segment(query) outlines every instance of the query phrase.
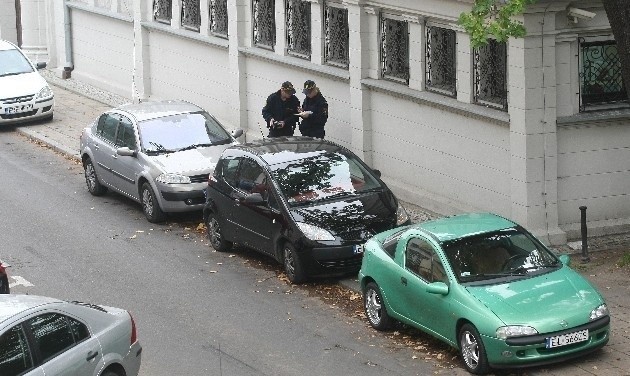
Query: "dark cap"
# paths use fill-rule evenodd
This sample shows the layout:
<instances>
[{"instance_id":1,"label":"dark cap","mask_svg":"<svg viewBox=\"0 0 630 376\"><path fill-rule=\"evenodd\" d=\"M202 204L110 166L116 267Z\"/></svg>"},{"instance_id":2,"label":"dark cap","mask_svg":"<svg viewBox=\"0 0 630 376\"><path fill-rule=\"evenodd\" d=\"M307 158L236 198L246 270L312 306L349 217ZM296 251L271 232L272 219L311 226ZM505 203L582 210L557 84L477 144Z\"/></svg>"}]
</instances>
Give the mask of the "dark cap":
<instances>
[{"instance_id":1,"label":"dark cap","mask_svg":"<svg viewBox=\"0 0 630 376\"><path fill-rule=\"evenodd\" d=\"M304 86L303 93L306 94L311 90L317 88L317 87L314 81L310 80L306 80L308 81L305 81Z\"/></svg>"},{"instance_id":2,"label":"dark cap","mask_svg":"<svg viewBox=\"0 0 630 376\"><path fill-rule=\"evenodd\" d=\"M296 91L293 86L291 82L287 81L285 81L281 86L281 90L290 92L291 94L295 94Z\"/></svg>"}]
</instances>

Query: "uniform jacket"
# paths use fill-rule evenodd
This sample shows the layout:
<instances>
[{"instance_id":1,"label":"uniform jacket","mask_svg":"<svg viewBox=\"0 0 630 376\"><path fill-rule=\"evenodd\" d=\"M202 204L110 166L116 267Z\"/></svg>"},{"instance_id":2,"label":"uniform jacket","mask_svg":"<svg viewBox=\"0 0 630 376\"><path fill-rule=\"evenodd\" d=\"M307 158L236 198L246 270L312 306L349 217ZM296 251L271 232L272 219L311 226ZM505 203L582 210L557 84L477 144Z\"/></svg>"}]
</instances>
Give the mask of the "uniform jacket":
<instances>
[{"instance_id":1,"label":"uniform jacket","mask_svg":"<svg viewBox=\"0 0 630 376\"><path fill-rule=\"evenodd\" d=\"M302 107L302 111L312 111L312 114L308 117L301 120L300 129L323 129L328 119L328 106L327 102L320 91L316 96L312 98L306 97L303 102Z\"/></svg>"},{"instance_id":2,"label":"uniform jacket","mask_svg":"<svg viewBox=\"0 0 630 376\"><path fill-rule=\"evenodd\" d=\"M262 114L268 127L269 127L269 122L272 118L277 121L284 121L285 125L281 132L284 135L292 135L298 118L295 114L298 113L299 99L294 95L285 101L282 100L280 90L276 91L278 92L273 93L267 98L266 103L262 110Z\"/></svg>"}]
</instances>

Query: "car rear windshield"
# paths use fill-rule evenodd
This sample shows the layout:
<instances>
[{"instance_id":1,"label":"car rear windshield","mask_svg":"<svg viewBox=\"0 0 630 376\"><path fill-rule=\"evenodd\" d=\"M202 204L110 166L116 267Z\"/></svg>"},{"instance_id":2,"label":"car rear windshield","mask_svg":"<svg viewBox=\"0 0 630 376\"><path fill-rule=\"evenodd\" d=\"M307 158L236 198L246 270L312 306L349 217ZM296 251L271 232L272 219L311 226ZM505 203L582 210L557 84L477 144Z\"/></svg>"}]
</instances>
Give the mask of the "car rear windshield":
<instances>
[{"instance_id":1,"label":"car rear windshield","mask_svg":"<svg viewBox=\"0 0 630 376\"><path fill-rule=\"evenodd\" d=\"M273 165L272 170L273 176L290 206L308 205L312 203L330 199L356 195L371 191L379 190L383 188L380 182L364 164L354 155L340 151L334 152L327 151L306 153L307 157L299 160Z\"/></svg>"},{"instance_id":2,"label":"car rear windshield","mask_svg":"<svg viewBox=\"0 0 630 376\"><path fill-rule=\"evenodd\" d=\"M559 261L549 250L530 234L519 226L494 232L472 236L445 243L443 248L454 273L460 282L472 282L505 279L521 278L534 274L538 274L553 270L562 265Z\"/></svg>"},{"instance_id":3,"label":"car rear windshield","mask_svg":"<svg viewBox=\"0 0 630 376\"><path fill-rule=\"evenodd\" d=\"M162 117L139 122L138 127L139 136L141 141L142 150L146 153L173 152L193 147L209 146L231 142L231 137L219 123L207 113L203 112L180 114Z\"/></svg>"},{"instance_id":4,"label":"car rear windshield","mask_svg":"<svg viewBox=\"0 0 630 376\"><path fill-rule=\"evenodd\" d=\"M0 77L5 76L14 75L33 72L34 71L32 67L28 61L20 51L13 49L9 50L4 50L0 51Z\"/></svg>"}]
</instances>

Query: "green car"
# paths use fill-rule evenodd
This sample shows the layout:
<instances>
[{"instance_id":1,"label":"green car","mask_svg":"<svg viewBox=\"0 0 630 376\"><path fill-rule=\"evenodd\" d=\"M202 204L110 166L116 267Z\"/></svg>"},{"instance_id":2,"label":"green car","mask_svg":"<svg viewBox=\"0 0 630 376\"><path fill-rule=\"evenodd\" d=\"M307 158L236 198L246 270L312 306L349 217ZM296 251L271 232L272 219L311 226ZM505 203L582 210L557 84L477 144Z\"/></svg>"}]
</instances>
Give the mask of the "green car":
<instances>
[{"instance_id":1,"label":"green car","mask_svg":"<svg viewBox=\"0 0 630 376\"><path fill-rule=\"evenodd\" d=\"M386 330L396 320L417 328L458 349L468 371L475 374L485 374L492 368L507 368L548 364L579 356L603 347L609 341L610 319L609 312L601 293L584 278L570 268L568 255L557 257L529 232L514 222L493 214L480 213L460 215L398 228L377 234L367 242L359 276L366 315L371 325L378 330Z\"/></svg>"}]
</instances>

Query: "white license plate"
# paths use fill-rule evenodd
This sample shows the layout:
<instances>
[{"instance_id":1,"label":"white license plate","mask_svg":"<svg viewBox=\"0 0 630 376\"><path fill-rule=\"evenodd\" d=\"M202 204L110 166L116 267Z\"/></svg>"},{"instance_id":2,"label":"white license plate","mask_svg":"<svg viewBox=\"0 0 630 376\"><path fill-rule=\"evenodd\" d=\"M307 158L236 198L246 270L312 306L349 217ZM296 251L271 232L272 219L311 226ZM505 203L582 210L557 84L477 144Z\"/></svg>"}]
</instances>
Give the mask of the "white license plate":
<instances>
[{"instance_id":1,"label":"white license plate","mask_svg":"<svg viewBox=\"0 0 630 376\"><path fill-rule=\"evenodd\" d=\"M546 338L546 348L552 348L564 346L580 342L587 341L589 337L588 329L584 329L584 330Z\"/></svg>"},{"instance_id":2,"label":"white license plate","mask_svg":"<svg viewBox=\"0 0 630 376\"><path fill-rule=\"evenodd\" d=\"M360 245L354 245L353 248L353 252L355 255L358 254L362 254L364 252L364 248L362 244L358 244Z\"/></svg>"},{"instance_id":3,"label":"white license plate","mask_svg":"<svg viewBox=\"0 0 630 376\"><path fill-rule=\"evenodd\" d=\"M6 107L4 109L4 113L6 114L10 114L26 112L31 111L33 108L33 104L26 104L22 105L18 105L16 106Z\"/></svg>"}]
</instances>

